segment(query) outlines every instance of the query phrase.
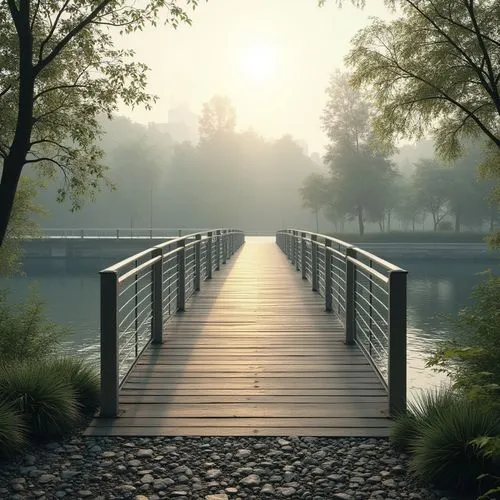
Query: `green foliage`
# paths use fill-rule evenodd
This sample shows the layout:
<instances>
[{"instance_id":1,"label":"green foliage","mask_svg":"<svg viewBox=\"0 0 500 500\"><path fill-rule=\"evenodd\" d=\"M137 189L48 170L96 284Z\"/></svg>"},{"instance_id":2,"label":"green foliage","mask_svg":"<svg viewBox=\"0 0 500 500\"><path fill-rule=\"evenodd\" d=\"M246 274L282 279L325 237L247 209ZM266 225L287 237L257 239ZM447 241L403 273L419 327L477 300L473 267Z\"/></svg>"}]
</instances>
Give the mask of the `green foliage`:
<instances>
[{"instance_id":1,"label":"green foliage","mask_svg":"<svg viewBox=\"0 0 500 500\"><path fill-rule=\"evenodd\" d=\"M500 71L498 17L500 10L500 0L488 0L481 2L459 2L455 0L419 1L400 0L394 2L401 7L395 20L387 21L376 19L356 35L347 62L354 68L353 81L356 85L369 89L379 112L375 124L378 134L386 139L404 136L408 138L420 138L429 132L433 133L440 153L448 157L457 157L461 151L461 139L484 135L498 148L500 144L497 125L500 106L497 84Z\"/></svg>"},{"instance_id":2,"label":"green foliage","mask_svg":"<svg viewBox=\"0 0 500 500\"><path fill-rule=\"evenodd\" d=\"M449 408L455 404L456 395L451 390L442 388L419 393L414 401L409 402L407 411L396 417L394 424L391 430L391 442L398 448L407 452L411 450L416 440L422 433L424 427L431 425L434 418L446 412Z\"/></svg>"},{"instance_id":3,"label":"green foliage","mask_svg":"<svg viewBox=\"0 0 500 500\"><path fill-rule=\"evenodd\" d=\"M112 115L122 103L128 106L144 105L148 109L157 98L146 93L147 66L137 61L132 50L116 48L112 29L121 34L138 31L161 20L175 28L181 23L190 23L189 14L174 1L148 0L139 3L131 0L107 0L70 2L62 0L42 0L36 3L11 1L0 3L0 105L2 112L0 126L0 174L0 247L4 241L18 185L23 170L28 164L50 181L60 172L64 181L58 191L58 200L70 199L73 209L78 209L86 196L93 196L106 181L102 149L96 144L101 135L99 117ZM183 4L194 9L199 0L186 0Z\"/></svg>"},{"instance_id":4,"label":"green foliage","mask_svg":"<svg viewBox=\"0 0 500 500\"><path fill-rule=\"evenodd\" d=\"M482 436L500 436L500 422L497 411L491 408L485 408L466 398L458 397L453 402L440 408L431 415L426 425L421 426L419 434L411 447L413 454L410 464L411 470L424 481L433 483L440 487L460 490L471 491L477 488L478 477L482 474L494 472L494 465L492 460L478 452L472 441Z\"/></svg>"},{"instance_id":5,"label":"green foliage","mask_svg":"<svg viewBox=\"0 0 500 500\"><path fill-rule=\"evenodd\" d=\"M76 400L82 413L86 415L93 414L99 406L100 391L99 376L95 370L83 360L69 357L50 359L47 365L49 370L53 370L58 373L70 384L73 389Z\"/></svg>"},{"instance_id":6,"label":"green foliage","mask_svg":"<svg viewBox=\"0 0 500 500\"><path fill-rule=\"evenodd\" d=\"M500 436L491 437L487 436L482 436L471 441L471 444L477 448L477 452L485 458L492 461L496 465L495 474L484 474L479 477L480 480L485 479L492 482L496 485L481 495L478 500L487 500L497 498L500 493L500 477L498 471L500 468Z\"/></svg>"},{"instance_id":7,"label":"green foliage","mask_svg":"<svg viewBox=\"0 0 500 500\"><path fill-rule=\"evenodd\" d=\"M0 405L0 458L8 456L20 451L26 445L26 428L21 415L20 412L11 405L1 402Z\"/></svg>"},{"instance_id":8,"label":"green foliage","mask_svg":"<svg viewBox=\"0 0 500 500\"><path fill-rule=\"evenodd\" d=\"M40 187L40 182L26 177L21 179L14 204L4 243L0 248L0 277L12 275L21 272L21 265L22 251L20 238L30 236L32 237L38 235L39 231L37 224L33 220L33 215L42 215L44 212L40 206L35 202L37 188Z\"/></svg>"},{"instance_id":9,"label":"green foliage","mask_svg":"<svg viewBox=\"0 0 500 500\"><path fill-rule=\"evenodd\" d=\"M323 207L328 203L329 193L329 181L324 175L314 172L305 178L302 185L299 190L303 203L303 207L311 210L316 217L316 231L319 232L318 214Z\"/></svg>"},{"instance_id":10,"label":"green foliage","mask_svg":"<svg viewBox=\"0 0 500 500\"><path fill-rule=\"evenodd\" d=\"M390 194L393 187L395 172L388 156L390 149L386 144L376 144L373 139L373 131L370 114L370 103L363 98L362 94L349 84L349 75L338 72L331 76L327 91L328 99L322 117L322 126L330 141L325 159L331 172L329 205L334 208L333 213L342 214L343 218L357 218L360 234L364 234L364 223L367 218L377 221L384 221L387 211L394 207L394 199Z\"/></svg>"},{"instance_id":11,"label":"green foliage","mask_svg":"<svg viewBox=\"0 0 500 500\"><path fill-rule=\"evenodd\" d=\"M78 406L71 385L66 381L66 376L57 369L51 367L45 363L36 363L27 361L0 365L0 399L10 404L21 413L32 436L38 438L47 438L61 436L75 426L79 419Z\"/></svg>"},{"instance_id":12,"label":"green foliage","mask_svg":"<svg viewBox=\"0 0 500 500\"><path fill-rule=\"evenodd\" d=\"M34 362L55 353L62 337L66 334L66 330L49 320L45 314L43 302L34 288L30 290L30 294L25 302L14 306L8 302L6 292L0 292L0 362L18 362L26 360Z\"/></svg>"},{"instance_id":13,"label":"green foliage","mask_svg":"<svg viewBox=\"0 0 500 500\"><path fill-rule=\"evenodd\" d=\"M450 375L456 387L467 392L469 397L488 406L495 406L500 412L500 307L500 277L489 273L475 288L473 294L475 301L472 306L461 311L457 322L457 326L462 338L467 340L462 342L454 341L442 342L427 364Z\"/></svg>"}]
</instances>

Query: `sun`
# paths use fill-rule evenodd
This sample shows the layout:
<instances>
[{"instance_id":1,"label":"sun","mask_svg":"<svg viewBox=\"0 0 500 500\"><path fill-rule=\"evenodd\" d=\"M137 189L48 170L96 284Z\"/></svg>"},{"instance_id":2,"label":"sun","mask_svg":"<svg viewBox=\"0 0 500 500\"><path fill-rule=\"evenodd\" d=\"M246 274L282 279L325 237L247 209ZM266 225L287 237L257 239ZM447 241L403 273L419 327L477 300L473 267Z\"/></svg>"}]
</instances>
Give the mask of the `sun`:
<instances>
[{"instance_id":1,"label":"sun","mask_svg":"<svg viewBox=\"0 0 500 500\"><path fill-rule=\"evenodd\" d=\"M272 47L263 45L255 45L248 48L243 57L242 62L242 69L247 79L251 80L256 83L261 84L269 83L275 75L276 71L276 54Z\"/></svg>"}]
</instances>

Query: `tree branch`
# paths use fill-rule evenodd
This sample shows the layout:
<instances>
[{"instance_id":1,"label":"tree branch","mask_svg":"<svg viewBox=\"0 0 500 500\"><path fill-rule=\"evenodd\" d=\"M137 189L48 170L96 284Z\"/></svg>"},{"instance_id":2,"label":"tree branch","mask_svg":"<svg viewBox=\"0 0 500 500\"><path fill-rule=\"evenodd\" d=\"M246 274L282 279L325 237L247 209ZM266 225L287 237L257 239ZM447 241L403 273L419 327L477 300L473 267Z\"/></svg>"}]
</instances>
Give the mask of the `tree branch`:
<instances>
[{"instance_id":1,"label":"tree branch","mask_svg":"<svg viewBox=\"0 0 500 500\"><path fill-rule=\"evenodd\" d=\"M46 45L50 40L53 35L61 17L63 13L68 5L70 0L65 0L64 4L60 8L48 34L45 39L41 42L39 50L39 56L38 60L41 61L43 57L43 52Z\"/></svg>"},{"instance_id":2,"label":"tree branch","mask_svg":"<svg viewBox=\"0 0 500 500\"><path fill-rule=\"evenodd\" d=\"M102 0L99 4L59 41L52 50L45 58L40 60L34 68L35 75L41 71L56 58L65 46L99 15L113 0Z\"/></svg>"}]
</instances>

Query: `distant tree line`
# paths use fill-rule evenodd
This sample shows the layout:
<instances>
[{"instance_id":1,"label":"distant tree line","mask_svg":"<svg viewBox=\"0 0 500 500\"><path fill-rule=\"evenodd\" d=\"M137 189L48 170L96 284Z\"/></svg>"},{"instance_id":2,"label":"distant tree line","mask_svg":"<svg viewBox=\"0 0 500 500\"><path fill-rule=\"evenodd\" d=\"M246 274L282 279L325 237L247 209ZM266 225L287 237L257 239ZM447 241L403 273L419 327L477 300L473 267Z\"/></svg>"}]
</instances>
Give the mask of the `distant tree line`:
<instances>
[{"instance_id":1,"label":"distant tree line","mask_svg":"<svg viewBox=\"0 0 500 500\"><path fill-rule=\"evenodd\" d=\"M485 158L487 152L482 139L465 141L462 157L451 162L444 163L434 158L422 158L413 165L415 171L410 175L403 176L391 159L394 148L375 139L373 120L374 113L369 101L356 89L351 86L348 74L337 72L332 76L327 91L328 99L322 118L323 127L329 140L325 161L328 171L323 173L312 173L304 179L300 192L304 207L309 209L317 216L321 212L333 223L336 232L343 232L346 222L355 220L360 234L364 234L366 223L375 223L381 231L389 231L395 227L394 221L398 222L398 229L414 231L431 218L433 230L453 230L458 233L464 227L480 231L487 222L489 230L493 230L500 215L498 201L494 201L490 195L494 186L493 181L478 177L478 166Z\"/></svg>"},{"instance_id":2,"label":"distant tree line","mask_svg":"<svg viewBox=\"0 0 500 500\"><path fill-rule=\"evenodd\" d=\"M71 213L67 206L56 203L55 188L40 191L39 201L51 215L40 221L44 227L178 227L201 228L228 226L242 227L248 230L274 230L285 225L308 225L310 218L302 208L298 190L303 179L308 174L321 171L321 167L311 160L290 135L277 140L267 140L252 131L236 132L236 111L226 97L214 96L203 108L199 123L199 144L175 143L159 125L141 126L119 116L105 124L106 131L101 144L109 170L106 174L115 187L114 191L98 194L93 203L87 204L79 211Z\"/></svg>"}]
</instances>

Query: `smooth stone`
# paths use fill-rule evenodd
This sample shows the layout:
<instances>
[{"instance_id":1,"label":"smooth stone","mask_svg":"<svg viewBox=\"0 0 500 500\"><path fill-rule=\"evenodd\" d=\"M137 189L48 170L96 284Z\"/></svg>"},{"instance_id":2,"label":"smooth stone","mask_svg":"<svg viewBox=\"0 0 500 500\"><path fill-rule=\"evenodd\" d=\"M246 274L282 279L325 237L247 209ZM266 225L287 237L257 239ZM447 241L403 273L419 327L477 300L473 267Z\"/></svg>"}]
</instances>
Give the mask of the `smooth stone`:
<instances>
[{"instance_id":1,"label":"smooth stone","mask_svg":"<svg viewBox=\"0 0 500 500\"><path fill-rule=\"evenodd\" d=\"M277 488L278 493L279 492L281 496L286 497L290 497L296 493L296 489L292 487L281 487Z\"/></svg>"},{"instance_id":2,"label":"smooth stone","mask_svg":"<svg viewBox=\"0 0 500 500\"><path fill-rule=\"evenodd\" d=\"M254 486L259 485L261 481L260 477L256 474L251 474L241 479L240 483L245 485L248 486Z\"/></svg>"},{"instance_id":3,"label":"smooth stone","mask_svg":"<svg viewBox=\"0 0 500 500\"><path fill-rule=\"evenodd\" d=\"M229 498L227 494L225 493L219 493L215 494L206 495L204 500L229 500Z\"/></svg>"}]
</instances>

